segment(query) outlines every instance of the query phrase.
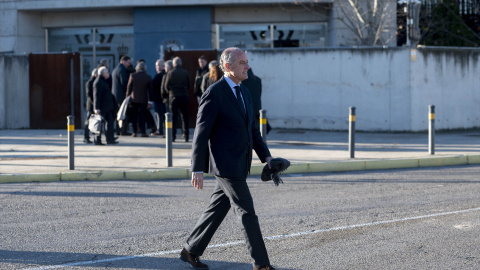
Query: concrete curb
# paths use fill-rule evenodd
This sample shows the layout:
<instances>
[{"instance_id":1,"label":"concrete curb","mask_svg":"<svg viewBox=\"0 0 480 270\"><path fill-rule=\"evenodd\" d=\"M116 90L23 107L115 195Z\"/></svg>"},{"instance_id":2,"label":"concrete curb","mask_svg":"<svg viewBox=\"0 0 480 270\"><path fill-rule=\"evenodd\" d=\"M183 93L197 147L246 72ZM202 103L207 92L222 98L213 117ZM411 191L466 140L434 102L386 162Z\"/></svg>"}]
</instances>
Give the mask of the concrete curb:
<instances>
[{"instance_id":1,"label":"concrete curb","mask_svg":"<svg viewBox=\"0 0 480 270\"><path fill-rule=\"evenodd\" d=\"M452 156L432 156L416 158L390 159L362 160L351 160L330 162L314 163L292 163L286 173L290 174L328 172L341 172L408 168L446 166L467 165L480 164L480 155L454 155ZM133 180L155 180L178 179L190 179L191 174L188 168L166 168L157 170L131 171L102 171L92 172L78 171L54 173L42 174L0 174L0 183L44 182L67 181L86 181ZM260 175L264 165L256 165L251 167L251 175Z\"/></svg>"}]
</instances>

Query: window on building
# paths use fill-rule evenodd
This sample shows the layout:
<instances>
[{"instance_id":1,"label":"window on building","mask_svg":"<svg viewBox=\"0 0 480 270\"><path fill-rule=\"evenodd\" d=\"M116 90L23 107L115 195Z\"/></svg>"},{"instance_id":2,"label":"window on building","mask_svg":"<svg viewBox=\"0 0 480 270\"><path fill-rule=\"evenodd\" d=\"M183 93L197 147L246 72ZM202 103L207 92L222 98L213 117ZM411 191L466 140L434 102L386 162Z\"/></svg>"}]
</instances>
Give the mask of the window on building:
<instances>
[{"instance_id":1,"label":"window on building","mask_svg":"<svg viewBox=\"0 0 480 270\"><path fill-rule=\"evenodd\" d=\"M80 52L82 58L83 78L85 82L89 79L92 69L96 67L101 59L107 59L109 63L110 71L117 65L121 56L128 55L133 59L134 47L134 38L133 27L102 27L100 28L72 28L48 29L47 47L49 52Z\"/></svg>"},{"instance_id":2,"label":"window on building","mask_svg":"<svg viewBox=\"0 0 480 270\"><path fill-rule=\"evenodd\" d=\"M244 49L267 48L294 47L326 47L327 23L295 23L285 24L281 24L215 24L213 27L213 44L215 44L215 49L220 50L230 47L238 47Z\"/></svg>"}]
</instances>

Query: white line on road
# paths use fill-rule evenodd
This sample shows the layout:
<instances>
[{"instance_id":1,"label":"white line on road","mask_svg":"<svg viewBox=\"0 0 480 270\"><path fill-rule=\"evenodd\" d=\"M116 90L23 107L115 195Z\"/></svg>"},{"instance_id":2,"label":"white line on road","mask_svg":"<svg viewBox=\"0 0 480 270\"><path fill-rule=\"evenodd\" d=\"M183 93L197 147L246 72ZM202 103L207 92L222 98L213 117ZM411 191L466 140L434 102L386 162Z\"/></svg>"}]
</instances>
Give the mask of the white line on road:
<instances>
[{"instance_id":1,"label":"white line on road","mask_svg":"<svg viewBox=\"0 0 480 270\"><path fill-rule=\"evenodd\" d=\"M387 224L415 220L423 219L442 216L458 214L479 211L480 207L478 208L473 208L462 210L425 215L398 219L351 225L330 228L308 231L289 234L266 237L263 239L269 240L273 240L308 235L326 232L343 230ZM139 255L127 256L98 260L84 261L55 265L37 267L33 268L26 268L22 270L39 270L54 269L75 266L103 263L147 257L157 257L159 256L180 253L180 249L176 250L172 250L154 253L150 253ZM207 247L208 249L222 247L234 246L246 243L243 241L236 241L227 243L211 245Z\"/></svg>"}]
</instances>

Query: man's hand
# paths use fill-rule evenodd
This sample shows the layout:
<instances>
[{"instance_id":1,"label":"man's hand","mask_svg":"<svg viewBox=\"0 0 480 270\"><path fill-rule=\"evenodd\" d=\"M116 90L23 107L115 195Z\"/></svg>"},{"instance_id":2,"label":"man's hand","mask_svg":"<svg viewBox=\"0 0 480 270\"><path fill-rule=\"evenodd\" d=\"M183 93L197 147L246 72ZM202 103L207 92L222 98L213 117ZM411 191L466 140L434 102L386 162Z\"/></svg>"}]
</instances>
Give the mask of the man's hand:
<instances>
[{"instance_id":1,"label":"man's hand","mask_svg":"<svg viewBox=\"0 0 480 270\"><path fill-rule=\"evenodd\" d=\"M270 169L271 169L271 164L270 163L273 158L270 156L266 158L266 161Z\"/></svg>"},{"instance_id":2,"label":"man's hand","mask_svg":"<svg viewBox=\"0 0 480 270\"><path fill-rule=\"evenodd\" d=\"M191 179L192 186L193 186L197 189L202 190L203 188L203 173L198 173L192 172L192 181Z\"/></svg>"}]
</instances>

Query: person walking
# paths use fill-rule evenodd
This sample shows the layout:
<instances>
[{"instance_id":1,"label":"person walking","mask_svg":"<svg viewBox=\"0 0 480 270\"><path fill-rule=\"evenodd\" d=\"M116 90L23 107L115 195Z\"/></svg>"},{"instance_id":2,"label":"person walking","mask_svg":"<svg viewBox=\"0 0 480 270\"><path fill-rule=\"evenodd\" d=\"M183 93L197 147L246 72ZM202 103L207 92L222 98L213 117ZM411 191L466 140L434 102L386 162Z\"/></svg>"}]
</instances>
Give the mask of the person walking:
<instances>
[{"instance_id":1,"label":"person walking","mask_svg":"<svg viewBox=\"0 0 480 270\"><path fill-rule=\"evenodd\" d=\"M119 143L115 140L113 127L115 104L115 99L111 92L107 81L110 76L109 70L105 67L100 67L97 72L98 76L95 81L93 85L94 108L94 112L101 115L105 120L107 124L105 135L106 137L107 144L115 144ZM101 141L101 134L99 134L94 140L95 145L104 145Z\"/></svg>"},{"instance_id":2,"label":"person walking","mask_svg":"<svg viewBox=\"0 0 480 270\"><path fill-rule=\"evenodd\" d=\"M254 124L254 116L251 97L248 90L239 83L246 79L249 67L246 53L238 48L227 48L221 55L220 65L225 74L220 80L209 87L203 95L200 103L192 145L192 156L191 165L192 177L191 184L197 189L203 189L203 173L208 173L214 175L216 179L216 185L211 198L210 204L202 214L187 240L180 254L180 259L197 269L208 269L208 266L200 261L200 257L231 207L242 227L248 251L253 259L253 270L274 270L270 263L251 196L246 179L249 172L252 160L252 148L263 163L267 162L269 167L272 159L269 149L262 139L259 130Z\"/></svg>"},{"instance_id":3,"label":"person walking","mask_svg":"<svg viewBox=\"0 0 480 270\"><path fill-rule=\"evenodd\" d=\"M86 120L84 126L84 143L91 144L92 142L90 139L90 131L88 126L90 117L94 112L93 107L93 86L94 82L98 75L97 74L97 68L93 68L90 79L87 81L86 86L86 107L87 115Z\"/></svg>"},{"instance_id":4,"label":"person walking","mask_svg":"<svg viewBox=\"0 0 480 270\"><path fill-rule=\"evenodd\" d=\"M161 87L164 76L166 74L164 66L164 59L158 59L155 64L157 73L154 77L152 83L152 91L150 95L151 100L153 104L155 112L159 115L159 123L158 128L152 129L152 135L164 135L165 109L165 105L163 100L162 91Z\"/></svg>"},{"instance_id":5,"label":"person walking","mask_svg":"<svg viewBox=\"0 0 480 270\"><path fill-rule=\"evenodd\" d=\"M180 114L182 119L183 125L182 127L185 140L185 142L189 142L189 130L188 101L188 89L190 88L189 75L187 71L182 68L182 61L179 57L175 57L172 62L173 64L173 70L169 71L166 76L165 83L165 87L169 94L170 110L172 113L173 128L172 129L172 141L175 141L176 135L177 127L176 127L179 115Z\"/></svg>"},{"instance_id":6,"label":"person walking","mask_svg":"<svg viewBox=\"0 0 480 270\"><path fill-rule=\"evenodd\" d=\"M146 72L146 67L145 62L138 62L136 69L136 73L131 73L127 87L127 91L126 96L130 96L130 103L132 107L132 120L133 130L132 137L136 137L138 128L141 134L141 137L147 137L145 124L146 120L147 107L149 106L151 87L152 89L152 80L150 76Z\"/></svg>"},{"instance_id":7,"label":"person walking","mask_svg":"<svg viewBox=\"0 0 480 270\"><path fill-rule=\"evenodd\" d=\"M127 69L131 64L131 58L125 55L121 57L120 62L115 68L112 73L112 92L116 100L116 104L120 107L124 100L126 96L127 85L129 78L127 74ZM124 120L121 130L117 122L117 134L122 135L131 135L127 132L128 122L128 113L127 115L127 119Z\"/></svg>"}]
</instances>

